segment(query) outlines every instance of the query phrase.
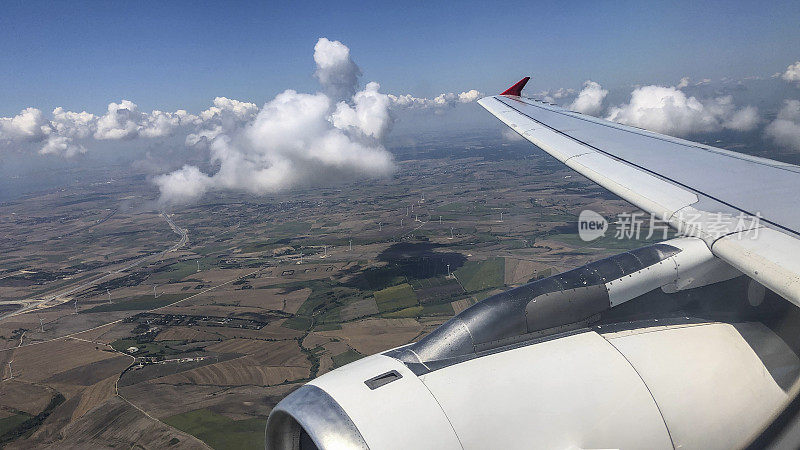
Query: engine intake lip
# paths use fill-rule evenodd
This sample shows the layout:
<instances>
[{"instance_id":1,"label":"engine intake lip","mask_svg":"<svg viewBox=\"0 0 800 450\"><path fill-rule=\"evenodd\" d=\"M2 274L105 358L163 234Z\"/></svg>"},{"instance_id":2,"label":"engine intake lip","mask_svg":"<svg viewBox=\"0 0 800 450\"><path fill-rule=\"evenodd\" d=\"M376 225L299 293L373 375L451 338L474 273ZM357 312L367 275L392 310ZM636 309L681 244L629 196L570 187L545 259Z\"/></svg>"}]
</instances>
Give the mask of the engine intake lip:
<instances>
[{"instance_id":1,"label":"engine intake lip","mask_svg":"<svg viewBox=\"0 0 800 450\"><path fill-rule=\"evenodd\" d=\"M361 433L344 410L329 394L319 387L307 384L294 391L275 406L267 419L265 448L275 450L305 450L331 448L369 449ZM313 447L308 441L313 441Z\"/></svg>"}]
</instances>

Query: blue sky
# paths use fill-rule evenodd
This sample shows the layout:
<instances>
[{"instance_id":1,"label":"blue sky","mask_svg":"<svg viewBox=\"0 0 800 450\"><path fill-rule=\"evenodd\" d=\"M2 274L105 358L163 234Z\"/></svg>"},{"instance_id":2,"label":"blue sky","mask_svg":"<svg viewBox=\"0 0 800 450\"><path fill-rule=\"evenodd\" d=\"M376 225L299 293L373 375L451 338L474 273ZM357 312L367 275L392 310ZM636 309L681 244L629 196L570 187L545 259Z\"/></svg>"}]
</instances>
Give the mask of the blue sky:
<instances>
[{"instance_id":1,"label":"blue sky","mask_svg":"<svg viewBox=\"0 0 800 450\"><path fill-rule=\"evenodd\" d=\"M0 20L0 116L12 115L31 105L46 111L56 106L101 113L109 102L124 98L133 100L144 110L154 109L199 111L218 95L261 103L288 88L306 91L317 91L312 53L316 40L323 36L345 42L364 74L363 81L377 80L387 92L432 96L442 92L473 89L491 93L527 74L534 75L534 88L578 87L589 78L611 87L637 83L675 83L683 76L702 78L765 76L783 70L800 56L800 2L667 2L657 5L646 2L526 2L515 5L471 2L449 4L386 2L322 2L315 4L208 2L99 2L87 4L24 1L5 2Z\"/></svg>"}]
</instances>

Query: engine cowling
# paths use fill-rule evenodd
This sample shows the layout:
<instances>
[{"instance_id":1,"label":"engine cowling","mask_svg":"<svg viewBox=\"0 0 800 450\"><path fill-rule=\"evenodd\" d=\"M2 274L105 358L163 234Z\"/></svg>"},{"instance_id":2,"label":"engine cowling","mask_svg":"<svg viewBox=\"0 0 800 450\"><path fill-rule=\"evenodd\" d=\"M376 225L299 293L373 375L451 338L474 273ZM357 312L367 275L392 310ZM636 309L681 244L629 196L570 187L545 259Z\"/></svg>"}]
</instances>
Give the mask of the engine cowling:
<instances>
[{"instance_id":1,"label":"engine cowling","mask_svg":"<svg viewBox=\"0 0 800 450\"><path fill-rule=\"evenodd\" d=\"M332 448L545 448L580 447L605 448L652 448L737 446L787 397L781 380L762 376L769 368L752 348L769 348L779 356L783 369L800 370L796 355L773 332L759 324L727 324L686 317L608 325L597 320L602 314L632 299L659 288L672 292L734 277L739 273L719 264L701 240L677 239L615 256L487 298L448 321L420 341L362 359L317 378L286 397L271 411L267 426L267 447L277 449ZM720 372L731 376L719 380Z\"/></svg>"}]
</instances>

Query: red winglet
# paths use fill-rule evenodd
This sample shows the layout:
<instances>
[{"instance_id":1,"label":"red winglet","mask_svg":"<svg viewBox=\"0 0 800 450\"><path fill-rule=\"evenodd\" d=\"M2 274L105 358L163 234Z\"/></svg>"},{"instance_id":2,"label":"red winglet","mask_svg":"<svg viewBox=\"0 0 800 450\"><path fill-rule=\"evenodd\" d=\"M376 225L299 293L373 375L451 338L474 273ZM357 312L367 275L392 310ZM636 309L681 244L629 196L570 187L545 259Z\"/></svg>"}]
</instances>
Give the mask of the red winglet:
<instances>
[{"instance_id":1,"label":"red winglet","mask_svg":"<svg viewBox=\"0 0 800 450\"><path fill-rule=\"evenodd\" d=\"M507 95L520 96L522 90L528 81L529 81L530 77L524 77L524 78L499 95Z\"/></svg>"}]
</instances>

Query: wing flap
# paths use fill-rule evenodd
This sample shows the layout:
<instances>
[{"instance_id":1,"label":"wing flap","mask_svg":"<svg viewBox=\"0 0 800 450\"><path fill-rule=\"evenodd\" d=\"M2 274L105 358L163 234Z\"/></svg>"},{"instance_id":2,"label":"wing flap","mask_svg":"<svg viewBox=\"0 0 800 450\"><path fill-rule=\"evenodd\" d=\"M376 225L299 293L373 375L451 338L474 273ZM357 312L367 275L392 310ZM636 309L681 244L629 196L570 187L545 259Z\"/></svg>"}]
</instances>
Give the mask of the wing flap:
<instances>
[{"instance_id":1,"label":"wing flap","mask_svg":"<svg viewBox=\"0 0 800 450\"><path fill-rule=\"evenodd\" d=\"M768 228L759 228L740 233L728 235L715 241L711 249L713 254L773 291L796 304L800 305L797 298L800 291L800 257L800 246L797 239L775 230Z\"/></svg>"}]
</instances>

